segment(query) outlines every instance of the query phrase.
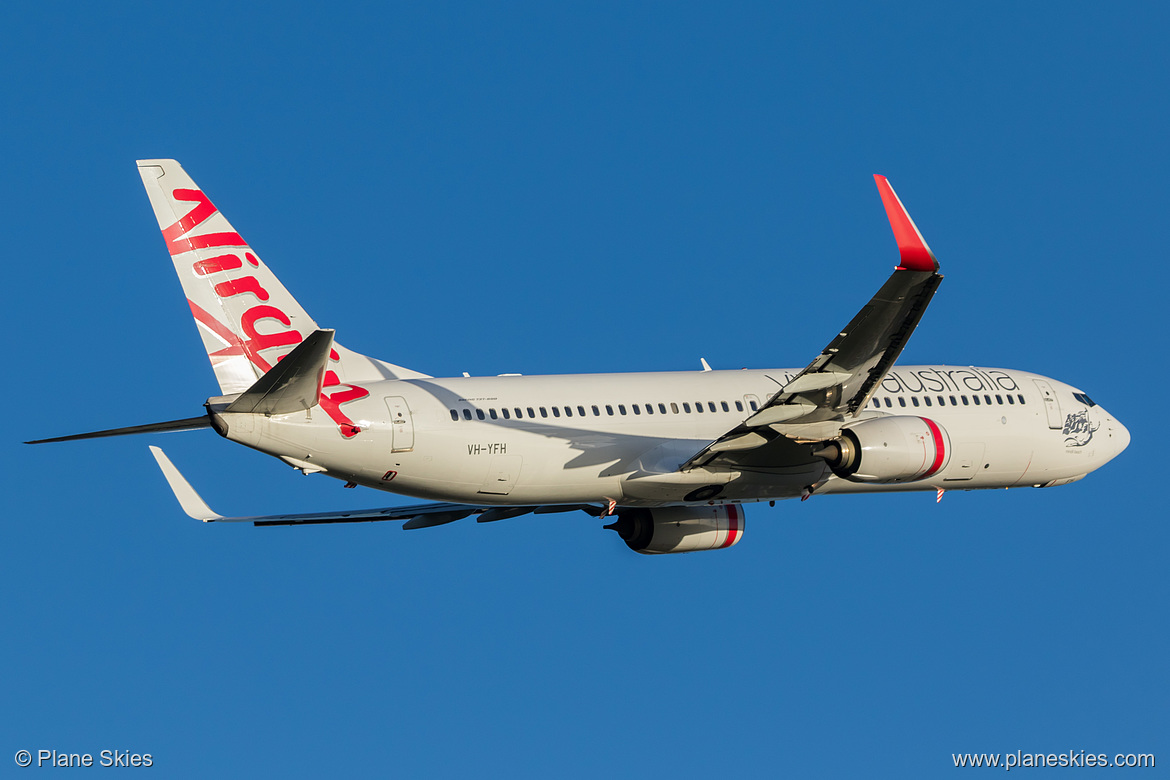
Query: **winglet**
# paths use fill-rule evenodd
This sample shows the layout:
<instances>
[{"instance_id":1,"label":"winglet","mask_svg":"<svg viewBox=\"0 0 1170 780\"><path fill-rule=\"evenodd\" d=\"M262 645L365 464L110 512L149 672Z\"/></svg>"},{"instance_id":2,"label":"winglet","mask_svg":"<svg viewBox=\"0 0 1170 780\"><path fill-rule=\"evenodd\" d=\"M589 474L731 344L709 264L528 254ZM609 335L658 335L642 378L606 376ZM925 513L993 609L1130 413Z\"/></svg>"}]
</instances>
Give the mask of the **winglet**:
<instances>
[{"instance_id":1,"label":"winglet","mask_svg":"<svg viewBox=\"0 0 1170 780\"><path fill-rule=\"evenodd\" d=\"M149 446L151 451L183 510L192 518L206 522L213 522L223 517L213 512L171 462L159 447Z\"/></svg>"},{"instance_id":2,"label":"winglet","mask_svg":"<svg viewBox=\"0 0 1170 780\"><path fill-rule=\"evenodd\" d=\"M938 261L886 178L880 175L874 175L875 180L900 252L901 262L897 269L934 272L939 269Z\"/></svg>"}]
</instances>

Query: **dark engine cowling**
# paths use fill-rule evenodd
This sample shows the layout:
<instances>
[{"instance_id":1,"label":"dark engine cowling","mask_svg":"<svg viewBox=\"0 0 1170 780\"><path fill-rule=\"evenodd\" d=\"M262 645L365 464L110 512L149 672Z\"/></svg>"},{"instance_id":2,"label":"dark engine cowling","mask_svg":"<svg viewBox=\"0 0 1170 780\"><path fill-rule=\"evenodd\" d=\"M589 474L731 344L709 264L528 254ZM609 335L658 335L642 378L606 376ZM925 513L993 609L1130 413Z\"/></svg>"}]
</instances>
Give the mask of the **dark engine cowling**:
<instances>
[{"instance_id":1,"label":"dark engine cowling","mask_svg":"<svg viewBox=\"0 0 1170 780\"><path fill-rule=\"evenodd\" d=\"M843 429L839 437L825 442L813 454L824 459L838 477L854 482L893 484L927 479L945 468L951 454L950 440L945 430L933 420L912 416L893 416L863 421Z\"/></svg>"},{"instance_id":2,"label":"dark engine cowling","mask_svg":"<svg viewBox=\"0 0 1170 780\"><path fill-rule=\"evenodd\" d=\"M736 545L742 537L744 528L744 513L739 505L730 504L714 506L690 507L671 507L651 509L628 509L620 512L616 521L604 528L615 530L632 550L645 554L682 553L726 548Z\"/></svg>"}]
</instances>

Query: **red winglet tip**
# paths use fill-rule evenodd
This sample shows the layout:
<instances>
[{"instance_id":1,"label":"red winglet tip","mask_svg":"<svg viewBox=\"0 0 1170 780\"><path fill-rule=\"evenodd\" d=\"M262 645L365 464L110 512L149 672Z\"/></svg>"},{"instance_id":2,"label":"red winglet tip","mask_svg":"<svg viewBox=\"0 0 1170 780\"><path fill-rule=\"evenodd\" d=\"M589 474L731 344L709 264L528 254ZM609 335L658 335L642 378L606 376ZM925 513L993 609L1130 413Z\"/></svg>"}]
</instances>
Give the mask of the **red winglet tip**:
<instances>
[{"instance_id":1,"label":"red winglet tip","mask_svg":"<svg viewBox=\"0 0 1170 780\"><path fill-rule=\"evenodd\" d=\"M885 176L875 174L874 178L899 249L901 261L898 270L938 271L939 264Z\"/></svg>"}]
</instances>

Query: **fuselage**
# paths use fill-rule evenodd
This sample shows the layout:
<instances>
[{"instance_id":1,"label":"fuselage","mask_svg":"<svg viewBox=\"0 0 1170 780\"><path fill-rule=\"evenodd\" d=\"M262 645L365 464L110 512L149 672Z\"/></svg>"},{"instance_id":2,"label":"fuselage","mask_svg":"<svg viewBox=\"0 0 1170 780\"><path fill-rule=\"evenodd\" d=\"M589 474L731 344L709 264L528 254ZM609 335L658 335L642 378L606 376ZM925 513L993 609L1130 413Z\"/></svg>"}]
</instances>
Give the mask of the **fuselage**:
<instances>
[{"instance_id":1,"label":"fuselage","mask_svg":"<svg viewBox=\"0 0 1170 780\"><path fill-rule=\"evenodd\" d=\"M786 434L808 442L829 438L852 422L894 415L927 417L947 431L951 450L946 467L922 481L891 485L862 484L835 477L821 459L810 456L778 472L678 470L691 456L747 418L800 371L795 369L577 375L470 377L393 380L364 384L370 395L345 406L361 432L345 437L316 409L290 415L234 421L225 425L227 437L286 460L292 465L370 487L432 500L511 506L611 502L627 506L659 506L685 503L701 485L720 485L718 501L761 501L827 493L1052 486L1075 481L1114 458L1130 441L1125 427L1076 387L1026 371L936 365L895 367L855 419L787 428Z\"/></svg>"}]
</instances>

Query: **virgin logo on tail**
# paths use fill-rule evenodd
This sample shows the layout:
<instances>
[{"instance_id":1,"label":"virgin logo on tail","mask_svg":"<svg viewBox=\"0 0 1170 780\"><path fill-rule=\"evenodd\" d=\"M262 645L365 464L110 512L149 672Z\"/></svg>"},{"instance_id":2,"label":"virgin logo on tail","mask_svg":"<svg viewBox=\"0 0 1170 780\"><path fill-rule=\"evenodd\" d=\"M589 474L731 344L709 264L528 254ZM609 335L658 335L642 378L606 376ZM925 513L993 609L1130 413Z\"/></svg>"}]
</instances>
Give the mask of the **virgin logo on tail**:
<instances>
[{"instance_id":1,"label":"virgin logo on tail","mask_svg":"<svg viewBox=\"0 0 1170 780\"><path fill-rule=\"evenodd\" d=\"M192 301L188 300L194 319L228 345L210 355L213 363L239 355L245 355L253 365L265 373L273 367L260 353L265 350L298 345L305 336L291 328L291 318L279 307L268 302L271 296L256 277L249 274L225 278L215 283L212 289L218 298L225 299L249 293L263 303L248 308L240 317L239 330L244 337ZM171 191L175 201L194 202L196 206L183 217L162 231L171 255L176 256L193 250L220 247L243 247L242 255L232 252L205 259L197 259L192 266L193 273L201 277L218 276L249 267L258 269L260 261L249 249L247 242L236 232L225 232L190 236L192 231L217 213L217 209L202 191L180 188ZM330 369L326 374L320 400L321 407L338 426L343 436L350 438L360 432L360 428L340 409L340 405L369 396L368 390L356 385L342 383L336 372ZM275 320L281 327L273 332L260 332L258 325L263 320ZM336 363L341 359L334 349L329 358Z\"/></svg>"}]
</instances>

